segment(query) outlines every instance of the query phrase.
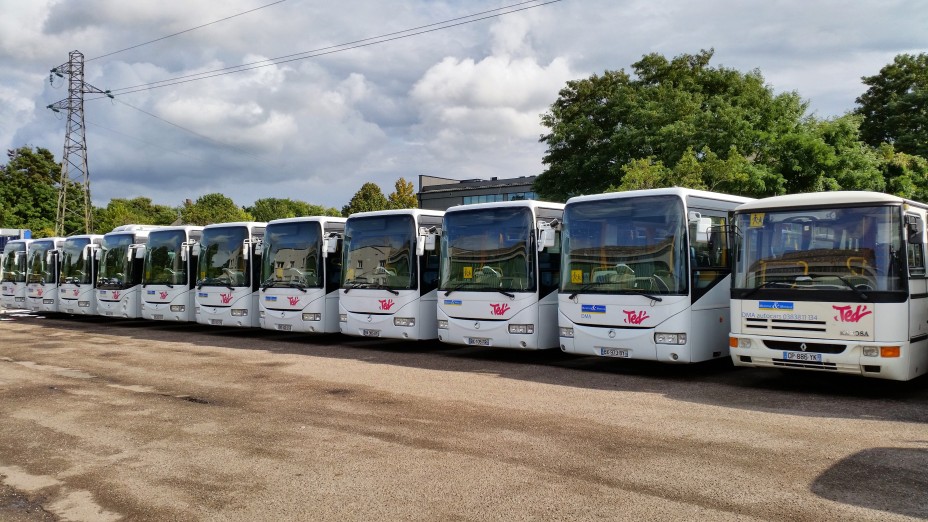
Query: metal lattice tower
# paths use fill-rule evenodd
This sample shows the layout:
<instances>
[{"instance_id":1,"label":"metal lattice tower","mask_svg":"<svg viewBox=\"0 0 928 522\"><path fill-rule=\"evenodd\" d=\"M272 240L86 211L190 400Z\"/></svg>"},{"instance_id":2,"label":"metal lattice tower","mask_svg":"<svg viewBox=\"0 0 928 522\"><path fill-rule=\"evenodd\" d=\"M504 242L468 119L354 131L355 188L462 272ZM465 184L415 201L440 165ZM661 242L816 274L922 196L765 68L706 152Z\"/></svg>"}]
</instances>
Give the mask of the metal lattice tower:
<instances>
[{"instance_id":1,"label":"metal lattice tower","mask_svg":"<svg viewBox=\"0 0 928 522\"><path fill-rule=\"evenodd\" d=\"M65 236L75 233L90 233L92 229L92 209L90 197L90 182L87 157L84 111L83 107L85 94L103 94L112 98L112 94L84 82L84 55L76 50L69 53L69 61L51 70L49 78L50 83L56 77L68 77L68 98L47 106L55 113L67 110L67 124L62 161L55 230L56 236ZM84 230L66 230L67 217L79 216L83 211ZM70 200L76 199L73 194L79 192L78 201L69 201L69 188L72 193Z\"/></svg>"}]
</instances>

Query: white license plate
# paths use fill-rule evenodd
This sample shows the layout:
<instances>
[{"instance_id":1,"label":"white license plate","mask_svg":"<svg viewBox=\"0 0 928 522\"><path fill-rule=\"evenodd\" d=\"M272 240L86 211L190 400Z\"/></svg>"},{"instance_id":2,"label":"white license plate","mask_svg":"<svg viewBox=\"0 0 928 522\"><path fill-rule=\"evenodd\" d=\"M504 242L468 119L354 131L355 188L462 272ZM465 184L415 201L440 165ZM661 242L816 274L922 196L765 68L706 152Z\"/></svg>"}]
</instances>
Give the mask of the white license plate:
<instances>
[{"instance_id":1,"label":"white license plate","mask_svg":"<svg viewBox=\"0 0 928 522\"><path fill-rule=\"evenodd\" d=\"M372 329L362 329L361 332L362 336L373 337L379 337L380 335L380 330Z\"/></svg>"},{"instance_id":2,"label":"white license plate","mask_svg":"<svg viewBox=\"0 0 928 522\"><path fill-rule=\"evenodd\" d=\"M223 324L223 320L221 319L210 319L209 322L210 325L221 325Z\"/></svg>"},{"instance_id":3,"label":"white license plate","mask_svg":"<svg viewBox=\"0 0 928 522\"><path fill-rule=\"evenodd\" d=\"M783 352L783 359L788 361L809 362L822 362L822 354L818 353L794 352Z\"/></svg>"},{"instance_id":4,"label":"white license plate","mask_svg":"<svg viewBox=\"0 0 928 522\"><path fill-rule=\"evenodd\" d=\"M292 325L288 324L278 324L277 326L277 330L284 331L291 331L292 329Z\"/></svg>"},{"instance_id":5,"label":"white license plate","mask_svg":"<svg viewBox=\"0 0 928 522\"><path fill-rule=\"evenodd\" d=\"M163 320L163 314L153 314L152 316L154 320Z\"/></svg>"},{"instance_id":6,"label":"white license plate","mask_svg":"<svg viewBox=\"0 0 928 522\"><path fill-rule=\"evenodd\" d=\"M74 310L70 308L68 310L67 308L67 313L72 314L74 313Z\"/></svg>"},{"instance_id":7,"label":"white license plate","mask_svg":"<svg viewBox=\"0 0 928 522\"><path fill-rule=\"evenodd\" d=\"M630 350L626 349L610 348L600 348L600 355L603 356L609 357L630 358Z\"/></svg>"},{"instance_id":8,"label":"white license plate","mask_svg":"<svg viewBox=\"0 0 928 522\"><path fill-rule=\"evenodd\" d=\"M467 337L467 344L471 345L480 346L490 346L490 338L479 338Z\"/></svg>"},{"instance_id":9,"label":"white license plate","mask_svg":"<svg viewBox=\"0 0 928 522\"><path fill-rule=\"evenodd\" d=\"M107 316L113 316L114 314L115 313L111 311L107 311L103 314Z\"/></svg>"}]
</instances>

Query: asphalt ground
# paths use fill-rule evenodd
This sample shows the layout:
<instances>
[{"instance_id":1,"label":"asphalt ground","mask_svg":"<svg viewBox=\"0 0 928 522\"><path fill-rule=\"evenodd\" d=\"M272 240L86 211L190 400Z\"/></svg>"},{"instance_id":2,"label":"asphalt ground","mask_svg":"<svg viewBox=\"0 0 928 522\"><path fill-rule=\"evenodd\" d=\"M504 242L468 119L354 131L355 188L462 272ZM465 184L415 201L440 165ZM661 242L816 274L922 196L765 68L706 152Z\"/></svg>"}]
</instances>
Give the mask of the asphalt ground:
<instances>
[{"instance_id":1,"label":"asphalt ground","mask_svg":"<svg viewBox=\"0 0 928 522\"><path fill-rule=\"evenodd\" d=\"M197 325L6 313L0 319L0 520L629 520L633 519L898 520L928 518L928 379L899 383L818 373L733 368L727 360L688 366L573 356L556 351L527 352L451 346L435 342L405 342L232 329Z\"/></svg>"}]
</instances>

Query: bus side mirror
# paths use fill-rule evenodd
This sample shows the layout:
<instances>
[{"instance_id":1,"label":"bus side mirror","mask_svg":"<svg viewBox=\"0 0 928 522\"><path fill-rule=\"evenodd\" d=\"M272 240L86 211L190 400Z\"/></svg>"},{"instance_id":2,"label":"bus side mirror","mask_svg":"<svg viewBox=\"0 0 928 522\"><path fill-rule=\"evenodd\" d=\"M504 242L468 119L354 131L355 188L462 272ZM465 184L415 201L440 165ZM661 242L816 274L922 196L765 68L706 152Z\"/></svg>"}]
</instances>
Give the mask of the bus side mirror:
<instances>
[{"instance_id":1,"label":"bus side mirror","mask_svg":"<svg viewBox=\"0 0 928 522\"><path fill-rule=\"evenodd\" d=\"M538 222L538 233L537 250L540 251L555 246L556 232L559 223L557 219L555 219L549 222Z\"/></svg>"},{"instance_id":2,"label":"bus side mirror","mask_svg":"<svg viewBox=\"0 0 928 522\"><path fill-rule=\"evenodd\" d=\"M98 261L100 261L102 256L102 249L94 249L94 258Z\"/></svg>"},{"instance_id":3,"label":"bus side mirror","mask_svg":"<svg viewBox=\"0 0 928 522\"><path fill-rule=\"evenodd\" d=\"M142 245L139 246L139 247L135 249L135 258L138 259L144 259L145 254L146 250L146 246Z\"/></svg>"},{"instance_id":4,"label":"bus side mirror","mask_svg":"<svg viewBox=\"0 0 928 522\"><path fill-rule=\"evenodd\" d=\"M328 257L328 254L337 252L338 242L341 238L337 233L332 233L323 239L323 257Z\"/></svg>"},{"instance_id":5,"label":"bus side mirror","mask_svg":"<svg viewBox=\"0 0 928 522\"><path fill-rule=\"evenodd\" d=\"M251 240L245 238L242 245L242 255L244 260L249 260L251 251Z\"/></svg>"},{"instance_id":6,"label":"bus side mirror","mask_svg":"<svg viewBox=\"0 0 928 522\"><path fill-rule=\"evenodd\" d=\"M424 255L426 251L433 251L436 247L438 233L436 227L420 227L419 232L418 239L416 243L416 255L420 256Z\"/></svg>"},{"instance_id":7,"label":"bus side mirror","mask_svg":"<svg viewBox=\"0 0 928 522\"><path fill-rule=\"evenodd\" d=\"M49 250L48 252L47 250L45 262L48 265L52 264L53 253L54 251L53 250Z\"/></svg>"},{"instance_id":8,"label":"bus side mirror","mask_svg":"<svg viewBox=\"0 0 928 522\"><path fill-rule=\"evenodd\" d=\"M701 213L697 211L689 211L688 214L688 221L692 223L695 222L699 222L701 219Z\"/></svg>"},{"instance_id":9,"label":"bus side mirror","mask_svg":"<svg viewBox=\"0 0 928 522\"><path fill-rule=\"evenodd\" d=\"M254 247L254 252L255 256L259 256L259 257L263 255L263 241L262 239L258 239L253 243Z\"/></svg>"}]
</instances>

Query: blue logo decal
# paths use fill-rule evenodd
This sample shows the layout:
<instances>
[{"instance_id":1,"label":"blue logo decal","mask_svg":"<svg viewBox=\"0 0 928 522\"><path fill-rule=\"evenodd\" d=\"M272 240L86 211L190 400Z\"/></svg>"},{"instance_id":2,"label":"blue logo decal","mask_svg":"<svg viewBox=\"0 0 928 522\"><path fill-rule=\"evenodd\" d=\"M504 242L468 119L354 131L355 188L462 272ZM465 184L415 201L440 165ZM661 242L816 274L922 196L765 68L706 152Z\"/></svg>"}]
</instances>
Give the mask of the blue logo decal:
<instances>
[{"instance_id":1,"label":"blue logo decal","mask_svg":"<svg viewBox=\"0 0 928 522\"><path fill-rule=\"evenodd\" d=\"M585 313L589 313L606 314L606 305L581 305L581 312Z\"/></svg>"},{"instance_id":2,"label":"blue logo decal","mask_svg":"<svg viewBox=\"0 0 928 522\"><path fill-rule=\"evenodd\" d=\"M277 301L277 296L265 296L265 300L268 301Z\"/></svg>"},{"instance_id":3,"label":"blue logo decal","mask_svg":"<svg viewBox=\"0 0 928 522\"><path fill-rule=\"evenodd\" d=\"M149 295L154 295L156 292L153 290L148 290L147 293Z\"/></svg>"},{"instance_id":4,"label":"blue logo decal","mask_svg":"<svg viewBox=\"0 0 928 522\"><path fill-rule=\"evenodd\" d=\"M202 292L197 294L199 298L200 297L204 298L208 297L208 293L204 293Z\"/></svg>"},{"instance_id":5,"label":"blue logo decal","mask_svg":"<svg viewBox=\"0 0 928 522\"><path fill-rule=\"evenodd\" d=\"M764 301L760 301L758 305L758 309L783 310L794 310L794 302Z\"/></svg>"},{"instance_id":6,"label":"blue logo decal","mask_svg":"<svg viewBox=\"0 0 928 522\"><path fill-rule=\"evenodd\" d=\"M458 300L446 299L443 301L444 305L451 305L458 306L462 305L462 300Z\"/></svg>"}]
</instances>

